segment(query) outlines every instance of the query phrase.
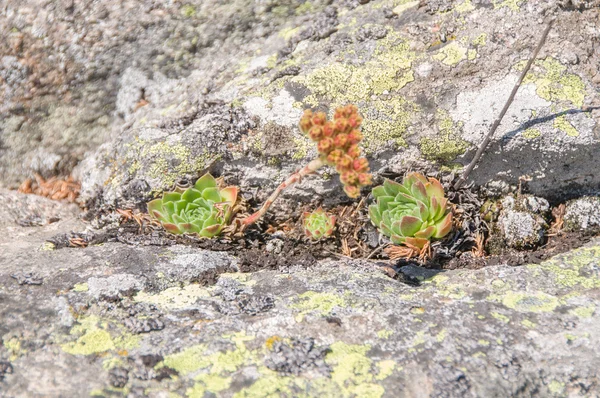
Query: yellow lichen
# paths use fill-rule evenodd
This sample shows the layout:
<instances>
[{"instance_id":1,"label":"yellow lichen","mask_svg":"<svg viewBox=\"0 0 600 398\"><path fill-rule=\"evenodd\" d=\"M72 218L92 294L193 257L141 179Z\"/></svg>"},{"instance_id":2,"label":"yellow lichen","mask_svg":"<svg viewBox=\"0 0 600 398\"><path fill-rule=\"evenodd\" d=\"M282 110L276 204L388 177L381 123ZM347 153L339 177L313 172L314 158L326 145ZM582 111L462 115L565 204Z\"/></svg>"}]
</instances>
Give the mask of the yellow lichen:
<instances>
[{"instance_id":1,"label":"yellow lichen","mask_svg":"<svg viewBox=\"0 0 600 398\"><path fill-rule=\"evenodd\" d=\"M467 59L467 48L462 47L455 41L454 41L440 49L437 54L432 57L437 60L448 66L453 66L457 65L461 61Z\"/></svg>"},{"instance_id":2,"label":"yellow lichen","mask_svg":"<svg viewBox=\"0 0 600 398\"><path fill-rule=\"evenodd\" d=\"M334 293L321 293L312 291L308 291L298 296L299 301L289 306L302 311L297 315L296 320L300 323L306 315L315 312L323 316L329 315L335 307L344 307L346 304L343 297Z\"/></svg>"},{"instance_id":3,"label":"yellow lichen","mask_svg":"<svg viewBox=\"0 0 600 398\"><path fill-rule=\"evenodd\" d=\"M537 325L537 324L527 319L525 319L521 321L521 324L527 328L532 329L536 327Z\"/></svg>"},{"instance_id":4,"label":"yellow lichen","mask_svg":"<svg viewBox=\"0 0 600 398\"><path fill-rule=\"evenodd\" d=\"M460 13L464 13L469 12L475 9L475 8L472 3L471 0L465 0L465 1L455 7L455 10Z\"/></svg>"},{"instance_id":5,"label":"yellow lichen","mask_svg":"<svg viewBox=\"0 0 600 398\"><path fill-rule=\"evenodd\" d=\"M109 323L95 316L90 316L78 319L78 324L71 328L70 335L79 336L76 341L62 344L61 348L66 352L73 355L89 355L114 350L119 350L130 349L138 346L140 337L126 332L124 326L117 325L116 329L120 332L113 337L109 331Z\"/></svg>"},{"instance_id":6,"label":"yellow lichen","mask_svg":"<svg viewBox=\"0 0 600 398\"><path fill-rule=\"evenodd\" d=\"M584 82L579 76L567 72L567 67L563 65L557 60L551 57L534 62L535 67L526 76L523 84L532 83L536 85L536 93L542 98L552 102L561 101L568 101L578 107L583 106L586 91ZM524 68L526 61L521 61L514 68L521 71Z\"/></svg>"},{"instance_id":7,"label":"yellow lichen","mask_svg":"<svg viewBox=\"0 0 600 398\"><path fill-rule=\"evenodd\" d=\"M504 1L493 0L494 8L497 9L501 8L506 7L514 11L520 11L520 3L522 3L526 0L502 0Z\"/></svg>"},{"instance_id":8,"label":"yellow lichen","mask_svg":"<svg viewBox=\"0 0 600 398\"><path fill-rule=\"evenodd\" d=\"M522 136L525 138L529 139L533 139L541 136L541 132L537 129L533 128L528 128L522 132Z\"/></svg>"},{"instance_id":9,"label":"yellow lichen","mask_svg":"<svg viewBox=\"0 0 600 398\"><path fill-rule=\"evenodd\" d=\"M134 297L134 301L143 302L154 304L162 307L166 309L178 309L187 307L193 305L200 297L209 297L210 295L207 289L198 284L191 284L182 288L177 287L169 288L157 294L149 294L145 292L138 292Z\"/></svg>"},{"instance_id":10,"label":"yellow lichen","mask_svg":"<svg viewBox=\"0 0 600 398\"><path fill-rule=\"evenodd\" d=\"M579 133L575 127L568 121L564 115L557 117L554 121L553 126L558 129L562 131L571 137L575 137L579 136Z\"/></svg>"},{"instance_id":11,"label":"yellow lichen","mask_svg":"<svg viewBox=\"0 0 600 398\"><path fill-rule=\"evenodd\" d=\"M460 155L464 153L468 146L467 142L461 139L459 132L448 112L442 109L438 109L435 116L438 127L438 135L434 137L422 137L420 144L420 149L423 156L427 159L446 163L450 162Z\"/></svg>"}]
</instances>

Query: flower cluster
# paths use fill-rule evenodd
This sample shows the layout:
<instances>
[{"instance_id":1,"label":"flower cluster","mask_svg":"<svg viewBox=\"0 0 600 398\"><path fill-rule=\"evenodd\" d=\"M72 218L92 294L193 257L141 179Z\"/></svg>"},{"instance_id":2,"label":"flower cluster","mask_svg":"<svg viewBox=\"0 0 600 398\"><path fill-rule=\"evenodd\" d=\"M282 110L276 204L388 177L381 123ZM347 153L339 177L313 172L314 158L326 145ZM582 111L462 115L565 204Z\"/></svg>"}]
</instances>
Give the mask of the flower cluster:
<instances>
[{"instance_id":1,"label":"flower cluster","mask_svg":"<svg viewBox=\"0 0 600 398\"><path fill-rule=\"evenodd\" d=\"M332 235L335 227L336 218L332 215L328 215L322 208L319 208L312 212L305 212L303 215L304 218L303 223L303 228L306 235L313 240L318 240L324 237L328 237Z\"/></svg>"},{"instance_id":2,"label":"flower cluster","mask_svg":"<svg viewBox=\"0 0 600 398\"><path fill-rule=\"evenodd\" d=\"M361 157L361 150L358 144L363 138L360 128L363 119L358 113L357 107L353 105L349 105L335 109L333 121L328 121L325 113L306 110L300 121L300 130L317 143L317 147L321 160L326 164L334 167L340 175L340 180L344 186L344 190L349 197L354 198L360 196L360 188L372 184L372 177L369 171L369 164L367 158Z\"/></svg>"}]
</instances>

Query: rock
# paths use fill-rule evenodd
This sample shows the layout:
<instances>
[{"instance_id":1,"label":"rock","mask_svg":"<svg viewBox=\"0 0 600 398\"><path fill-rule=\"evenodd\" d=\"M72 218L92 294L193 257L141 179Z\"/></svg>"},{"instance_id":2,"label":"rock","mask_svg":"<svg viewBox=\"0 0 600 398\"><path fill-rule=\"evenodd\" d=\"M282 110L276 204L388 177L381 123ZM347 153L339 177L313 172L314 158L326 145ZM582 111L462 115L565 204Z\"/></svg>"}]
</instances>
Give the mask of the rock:
<instances>
[{"instance_id":1,"label":"rock","mask_svg":"<svg viewBox=\"0 0 600 398\"><path fill-rule=\"evenodd\" d=\"M555 202L597 192L600 182L594 160L599 147L597 118L581 109L593 103L593 80L597 67L593 53L595 9L568 6L551 10L544 4L492 6L490 1L463 3L439 0L420 7L416 1L391 7L378 1L337 3L292 1L275 8L246 0L224 3L192 1L157 6L148 0L132 3L127 11L113 0L91 7L77 0L66 11L40 0L9 0L2 18L16 21L0 25L8 40L2 44L1 80L6 99L3 111L0 185L14 185L35 170L48 174L75 173L83 182L83 198L100 206L140 206L161 192L210 170L262 201L281 179L317 155L311 143L297 131L296 124L303 108L317 108L331 112L338 105L355 102L364 116L365 150L376 176L391 169L466 164L499 113L518 76L523 61L543 26L538 22L553 11L562 43L548 40L471 180L504 193L517 186L522 176L531 176L527 191ZM335 177L326 182L314 175L282 197L294 202L311 200L316 194L337 203L345 198ZM443 30L430 28L438 17ZM289 208L275 206L273 210L287 212ZM389 24L390 12L396 22Z\"/></svg>"},{"instance_id":2,"label":"rock","mask_svg":"<svg viewBox=\"0 0 600 398\"><path fill-rule=\"evenodd\" d=\"M5 226L15 223L21 226L42 226L57 222L63 218L71 218L79 212L77 205L63 203L45 198L41 196L30 194L23 194L11 191L0 189L0 203L3 203L0 207L0 226Z\"/></svg>"},{"instance_id":3,"label":"rock","mask_svg":"<svg viewBox=\"0 0 600 398\"><path fill-rule=\"evenodd\" d=\"M582 230L586 230L600 227L600 197L585 197L573 200L567 203L564 218L564 224L566 229L571 231Z\"/></svg>"},{"instance_id":4,"label":"rock","mask_svg":"<svg viewBox=\"0 0 600 398\"><path fill-rule=\"evenodd\" d=\"M527 212L510 210L503 210L500 215L497 223L504 238L505 243L510 247L518 249L525 249L534 248L543 242L545 221L539 217Z\"/></svg>"},{"instance_id":5,"label":"rock","mask_svg":"<svg viewBox=\"0 0 600 398\"><path fill-rule=\"evenodd\" d=\"M145 285L144 281L144 277L128 274L118 274L103 278L93 277L88 279L87 284L89 294L96 299L115 300L127 295L131 295L142 289Z\"/></svg>"},{"instance_id":6,"label":"rock","mask_svg":"<svg viewBox=\"0 0 600 398\"><path fill-rule=\"evenodd\" d=\"M537 247L542 243L544 236L544 232L548 225L543 217L548 215L550 206L546 199L537 197L530 195L520 195L516 197L508 195L500 200L502 210L498 216L497 224L497 228L502 237L497 237L492 239L498 240L502 240L504 244L510 247L518 249L528 249ZM492 207L490 209L491 213L487 217L491 220L495 219L495 206L493 202L489 202Z\"/></svg>"},{"instance_id":7,"label":"rock","mask_svg":"<svg viewBox=\"0 0 600 398\"><path fill-rule=\"evenodd\" d=\"M186 247L132 247L113 242L81 249L38 250L45 238L47 226L30 228L27 241L3 233L5 245L0 253L0 334L0 381L3 394L10 396L49 396L110 395L119 387L141 396L150 390L158 397L177 390L190 396L209 394L221 396L286 395L335 396L447 396L451 397L514 396L530 390L547 397L567 391L576 396L593 396L600 393L595 382L600 361L596 353L599 340L600 276L596 261L600 256L600 240L596 238L587 245L534 265L515 267L501 264L476 270L427 270L408 265L400 271L412 280L409 285L390 278L367 261L325 260L308 269L291 265L285 274L270 269L246 274L231 272L231 259L217 252L215 256ZM121 284L139 274L148 280L134 296L119 294L117 301L88 300L97 285ZM45 283L26 289L11 281L10 274L29 268L31 264L44 264L35 268ZM206 279L202 285L193 281L202 263L214 262L216 285ZM66 322L65 311L78 314ZM160 281L175 279L174 286ZM87 280L88 291L78 284Z\"/></svg>"}]
</instances>

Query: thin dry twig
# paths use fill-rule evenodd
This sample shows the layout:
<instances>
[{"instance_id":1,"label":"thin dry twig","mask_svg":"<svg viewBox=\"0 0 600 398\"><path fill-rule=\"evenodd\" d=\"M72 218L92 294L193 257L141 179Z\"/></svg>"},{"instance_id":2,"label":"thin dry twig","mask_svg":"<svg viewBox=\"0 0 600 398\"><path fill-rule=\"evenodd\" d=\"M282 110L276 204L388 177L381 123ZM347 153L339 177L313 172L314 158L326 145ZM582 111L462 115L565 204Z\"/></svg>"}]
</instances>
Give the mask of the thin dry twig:
<instances>
[{"instance_id":1,"label":"thin dry twig","mask_svg":"<svg viewBox=\"0 0 600 398\"><path fill-rule=\"evenodd\" d=\"M454 185L454 189L459 189L464 183L479 161L485 150L489 144L493 135L500 124L508 109L512 103L517 92L521 84L542 47L545 42L554 21L552 18L548 23L543 33L537 46L533 52L521 74L499 116L495 121L484 140L479 147L473 159L469 164L460 178Z\"/></svg>"},{"instance_id":2,"label":"thin dry twig","mask_svg":"<svg viewBox=\"0 0 600 398\"><path fill-rule=\"evenodd\" d=\"M409 259L413 257L417 257L421 250L415 247L391 245L383 249L390 259L392 260L401 259L399 258Z\"/></svg>"},{"instance_id":3,"label":"thin dry twig","mask_svg":"<svg viewBox=\"0 0 600 398\"><path fill-rule=\"evenodd\" d=\"M475 247L473 247L472 252L473 256L476 257L481 258L485 256L484 243L485 239L484 238L484 234L481 232L477 232L475 238Z\"/></svg>"},{"instance_id":4,"label":"thin dry twig","mask_svg":"<svg viewBox=\"0 0 600 398\"><path fill-rule=\"evenodd\" d=\"M561 204L552 210L552 214L555 219L551 226L549 230L549 234L546 236L553 236L561 233L564 226L564 218L566 211L566 204Z\"/></svg>"}]
</instances>

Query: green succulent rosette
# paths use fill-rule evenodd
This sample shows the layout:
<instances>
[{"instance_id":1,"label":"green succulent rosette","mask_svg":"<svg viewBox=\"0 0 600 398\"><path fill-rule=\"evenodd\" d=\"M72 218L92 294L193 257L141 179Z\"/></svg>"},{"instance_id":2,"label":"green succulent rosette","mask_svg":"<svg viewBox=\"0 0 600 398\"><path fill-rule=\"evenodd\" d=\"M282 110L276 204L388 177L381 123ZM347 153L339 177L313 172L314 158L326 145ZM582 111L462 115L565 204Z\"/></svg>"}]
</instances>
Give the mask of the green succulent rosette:
<instances>
[{"instance_id":1,"label":"green succulent rosette","mask_svg":"<svg viewBox=\"0 0 600 398\"><path fill-rule=\"evenodd\" d=\"M194 186L182 192L165 192L162 197L149 202L147 206L150 216L160 222L165 229L174 234L190 233L209 238L219 235L225 226L229 223L234 205L237 199L238 187L227 187L223 189L219 189L213 176L208 173L198 179Z\"/></svg>"},{"instance_id":2,"label":"green succulent rosette","mask_svg":"<svg viewBox=\"0 0 600 398\"><path fill-rule=\"evenodd\" d=\"M318 240L322 238L332 236L334 229L336 220L335 216L329 215L321 208L320 208L312 212L305 212L303 215L304 218L303 223L303 228L306 235L313 240Z\"/></svg>"},{"instance_id":3,"label":"green succulent rosette","mask_svg":"<svg viewBox=\"0 0 600 398\"><path fill-rule=\"evenodd\" d=\"M422 248L433 238L441 238L447 235L452 229L452 213L448 208L443 187L437 179L431 177L427 178L420 173L410 173L404 179L402 184L386 179L383 185L375 188L371 191L377 202L369 207L369 215L372 222L383 234L389 237L394 244L405 244Z\"/></svg>"}]
</instances>

